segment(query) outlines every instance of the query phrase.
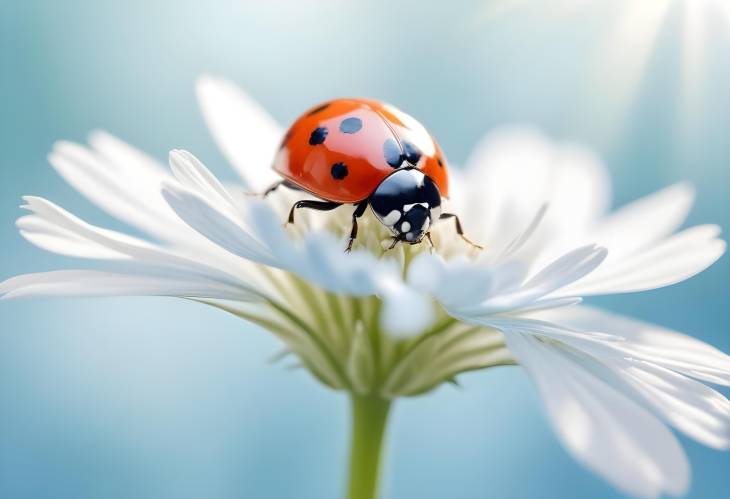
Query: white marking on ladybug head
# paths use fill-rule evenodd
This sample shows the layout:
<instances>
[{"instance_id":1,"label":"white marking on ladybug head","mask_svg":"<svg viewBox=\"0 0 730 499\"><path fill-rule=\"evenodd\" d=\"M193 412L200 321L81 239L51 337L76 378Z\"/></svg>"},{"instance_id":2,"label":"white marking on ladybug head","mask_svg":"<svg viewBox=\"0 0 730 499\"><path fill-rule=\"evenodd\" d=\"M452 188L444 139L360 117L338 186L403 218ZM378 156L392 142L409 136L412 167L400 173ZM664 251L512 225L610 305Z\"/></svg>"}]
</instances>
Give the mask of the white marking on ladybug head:
<instances>
[{"instance_id":1,"label":"white marking on ladybug head","mask_svg":"<svg viewBox=\"0 0 730 499\"><path fill-rule=\"evenodd\" d=\"M409 212L413 207L417 206L421 206L424 208L428 210L430 208L429 207L428 203L424 202L422 203L416 203L404 205L403 209L405 213Z\"/></svg>"},{"instance_id":2,"label":"white marking on ladybug head","mask_svg":"<svg viewBox=\"0 0 730 499\"><path fill-rule=\"evenodd\" d=\"M402 215L398 210L392 210L389 214L381 219L382 223L387 226L392 227L399 221Z\"/></svg>"},{"instance_id":3,"label":"white marking on ladybug head","mask_svg":"<svg viewBox=\"0 0 730 499\"><path fill-rule=\"evenodd\" d=\"M401 224L401 231L404 232L408 232L411 228L411 226L409 222L405 221Z\"/></svg>"},{"instance_id":4,"label":"white marking on ladybug head","mask_svg":"<svg viewBox=\"0 0 730 499\"><path fill-rule=\"evenodd\" d=\"M405 236L406 240L409 241L414 241L415 237L415 234L412 232L408 232Z\"/></svg>"}]
</instances>

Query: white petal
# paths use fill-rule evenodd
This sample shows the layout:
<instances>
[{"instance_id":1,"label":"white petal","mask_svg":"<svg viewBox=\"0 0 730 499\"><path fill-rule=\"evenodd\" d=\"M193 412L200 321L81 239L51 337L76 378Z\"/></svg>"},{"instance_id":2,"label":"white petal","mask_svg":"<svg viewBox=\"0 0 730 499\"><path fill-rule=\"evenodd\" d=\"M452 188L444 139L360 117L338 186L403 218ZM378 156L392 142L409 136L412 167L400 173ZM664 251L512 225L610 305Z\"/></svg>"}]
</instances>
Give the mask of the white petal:
<instances>
[{"instance_id":1,"label":"white petal","mask_svg":"<svg viewBox=\"0 0 730 499\"><path fill-rule=\"evenodd\" d=\"M176 215L162 196L161 187L163 182L172 178L162 165L136 149L104 132L94 132L90 138L93 151L72 143L58 143L49 157L51 162L67 181L99 206L114 216L148 233L155 239L170 243L176 251L196 261L207 262L213 267L218 267L250 283L251 268L239 258L225 252L193 230ZM35 225L23 235L33 238L33 242L53 251L79 256L98 258L109 258L113 256L98 249L92 250L88 241L80 245L68 238L64 241L59 233L47 234L48 227L41 227L32 219L21 222L28 228Z\"/></svg>"},{"instance_id":2,"label":"white petal","mask_svg":"<svg viewBox=\"0 0 730 499\"><path fill-rule=\"evenodd\" d=\"M418 255L412 260L408 269L407 281L413 287L421 291L435 294L438 290L441 283L444 277L445 269L445 261L437 254L432 254L424 252Z\"/></svg>"},{"instance_id":3,"label":"white petal","mask_svg":"<svg viewBox=\"0 0 730 499\"><path fill-rule=\"evenodd\" d=\"M730 449L730 402L723 395L699 382L673 371L648 362L624 356L619 345L603 345L593 342L586 351L596 357L602 365L596 363L593 368L597 375L628 396L638 401L679 430L705 445L719 449Z\"/></svg>"},{"instance_id":4,"label":"white petal","mask_svg":"<svg viewBox=\"0 0 730 499\"><path fill-rule=\"evenodd\" d=\"M333 292L340 292L360 296L364 296L376 293L375 282L385 263L378 260L370 253L360 250L356 250L348 254L344 252L345 242L326 232L314 231L307 234L303 241L293 241L282 227L277 215L265 202L251 202L249 208L254 232L275 261L275 265L300 275L304 279Z\"/></svg>"},{"instance_id":5,"label":"white petal","mask_svg":"<svg viewBox=\"0 0 730 499\"><path fill-rule=\"evenodd\" d=\"M650 246L678 229L685 220L694 201L694 190L690 184L680 183L671 186L626 205L603 219L592 229L587 237L594 243L607 247L610 253L609 260L620 259L625 256Z\"/></svg>"},{"instance_id":6,"label":"white petal","mask_svg":"<svg viewBox=\"0 0 730 499\"><path fill-rule=\"evenodd\" d=\"M172 182L164 182L163 186L175 186L174 189L192 193L217 211L219 211L232 221L241 226L247 234L251 234L250 212L248 208L252 204L258 203L262 204L260 198L250 196L240 190L240 186L232 191L221 183L193 154L183 150L175 150L170 152L170 166L179 184ZM277 219L272 225L280 225Z\"/></svg>"},{"instance_id":7,"label":"white petal","mask_svg":"<svg viewBox=\"0 0 730 499\"><path fill-rule=\"evenodd\" d=\"M465 259L455 258L445 262L440 256L428 253L421 253L410 263L407 281L414 288L422 291L431 293L446 306L463 307L477 304L485 300L494 286L493 279L494 272L490 269Z\"/></svg>"},{"instance_id":8,"label":"white petal","mask_svg":"<svg viewBox=\"0 0 730 499\"><path fill-rule=\"evenodd\" d=\"M163 195L175 213L191 227L214 243L233 254L249 260L269 265L276 266L276 260L270 256L268 249L264 246L229 215L223 213L200 196L177 184L166 183L163 188Z\"/></svg>"},{"instance_id":9,"label":"white petal","mask_svg":"<svg viewBox=\"0 0 730 499\"><path fill-rule=\"evenodd\" d=\"M303 277L329 290L360 296L374 294L378 291L377 280L386 275L384 271L386 264L376 259L370 254L361 250L354 251L348 254L343 249L344 244L342 240L322 232L313 232L306 236L304 245L289 267L294 272L300 272ZM397 272L397 268L392 265L392 271ZM301 270L296 267L301 264Z\"/></svg>"},{"instance_id":10,"label":"white petal","mask_svg":"<svg viewBox=\"0 0 730 499\"><path fill-rule=\"evenodd\" d=\"M530 307L538 300L557 291L588 274L598 267L606 256L606 249L593 246L587 246L572 251L562 256L547 266L525 283L516 288L510 293L504 292L496 293L478 306L469 309L469 315L482 315L513 311ZM560 292L559 297L575 297L578 295Z\"/></svg>"},{"instance_id":11,"label":"white petal","mask_svg":"<svg viewBox=\"0 0 730 499\"><path fill-rule=\"evenodd\" d=\"M162 168L143 154L109 135L102 132L97 132L91 136L92 143L101 150L93 151L76 144L68 142L58 142L49 155L49 162L66 181L95 204L113 216L145 232L156 239L172 241L180 240L188 231L170 209L162 198L159 191L161 182L170 176Z\"/></svg>"},{"instance_id":12,"label":"white petal","mask_svg":"<svg viewBox=\"0 0 730 499\"><path fill-rule=\"evenodd\" d=\"M545 294L571 283L590 273L600 265L606 257L607 249L591 245L576 249L560 257L540 271L525 284L525 288L531 288Z\"/></svg>"},{"instance_id":13,"label":"white petal","mask_svg":"<svg viewBox=\"0 0 730 499\"><path fill-rule=\"evenodd\" d=\"M435 255L423 254L414 259L410 266L407 280L410 286L423 292L431 293L451 315L465 321L494 327L492 321L495 314L510 313L575 304L581 300L579 296L550 296L556 291L591 272L602 262L606 254L606 249L588 246L571 251L554 261L525 282L525 267L517 262L508 262L493 266L458 258L446 261Z\"/></svg>"},{"instance_id":14,"label":"white petal","mask_svg":"<svg viewBox=\"0 0 730 499\"><path fill-rule=\"evenodd\" d=\"M730 449L730 402L717 391L699 382L667 369L645 362L622 358L618 367L620 374L625 377L645 399L647 405L652 407L656 414L690 437L707 446L722 450Z\"/></svg>"},{"instance_id":15,"label":"white petal","mask_svg":"<svg viewBox=\"0 0 730 499\"><path fill-rule=\"evenodd\" d=\"M192 154L187 151L181 150L172 150L169 155L170 166L174 176L182 185L208 199L214 200L226 205L232 206L235 204L231 196L227 190L213 174Z\"/></svg>"},{"instance_id":16,"label":"white petal","mask_svg":"<svg viewBox=\"0 0 730 499\"><path fill-rule=\"evenodd\" d=\"M32 241L38 241L48 249L73 256L88 256L116 261L127 266L138 268L144 266L147 272L161 271L169 274L173 279L189 281L217 282L224 286L253 290L252 284L245 273L237 272L229 273L225 271L226 265L207 265L204 260L193 259L144 241L113 231L93 226L74 216L51 202L41 198L26 197L26 208L33 212L31 216L22 218L19 222L22 233ZM35 232L39 227L47 232L40 233L40 239L35 238L39 233Z\"/></svg>"},{"instance_id":17,"label":"white petal","mask_svg":"<svg viewBox=\"0 0 730 499\"><path fill-rule=\"evenodd\" d=\"M272 117L257 103L232 82L216 77L207 75L199 78L196 88L200 107L206 122L215 140L226 157L236 169L249 188L255 191L262 191L279 178L271 168L273 160L283 133L280 127Z\"/></svg>"},{"instance_id":18,"label":"white petal","mask_svg":"<svg viewBox=\"0 0 730 499\"><path fill-rule=\"evenodd\" d=\"M36 215L29 215L18 218L16 225L21 235L32 244L48 251L67 256L105 260L126 259L128 256L93 242L57 224Z\"/></svg>"},{"instance_id":19,"label":"white petal","mask_svg":"<svg viewBox=\"0 0 730 499\"><path fill-rule=\"evenodd\" d=\"M198 279L183 276L179 277L167 277L151 275L143 271L121 273L84 270L67 270L24 275L12 278L0 283L0 298L5 299L57 296L76 297L125 296L168 296L198 298L211 298L242 301L259 301L260 297L245 289L210 280Z\"/></svg>"},{"instance_id":20,"label":"white petal","mask_svg":"<svg viewBox=\"0 0 730 499\"><path fill-rule=\"evenodd\" d=\"M730 356L711 346L697 339L675 331L587 306L581 306L542 312L538 316L542 319L563 324L574 329L586 331L599 329L622 337L626 340L613 346L624 351L629 355L705 381L730 386Z\"/></svg>"},{"instance_id":21,"label":"white petal","mask_svg":"<svg viewBox=\"0 0 730 499\"><path fill-rule=\"evenodd\" d=\"M93 226L87 223L46 199L26 195L24 208L32 212L32 215L20 218L17 223L22 235L32 243L39 242L44 249L71 256L89 256L93 258L110 259L127 259L140 256L147 251L154 251L152 245L142 240L113 231Z\"/></svg>"},{"instance_id":22,"label":"white petal","mask_svg":"<svg viewBox=\"0 0 730 499\"><path fill-rule=\"evenodd\" d=\"M502 247L505 227L525 227L545 202L551 207L527 250L535 250L545 245L538 242L559 233L573 233L589 226L606 210L610 196L610 182L604 167L592 152L575 145L553 143L536 130L523 128L504 128L491 133L480 142L469 159L461 183L457 179L453 196L459 213L473 222L469 225L482 228L477 235L491 247ZM574 247L585 243L577 242Z\"/></svg>"},{"instance_id":23,"label":"white petal","mask_svg":"<svg viewBox=\"0 0 730 499\"><path fill-rule=\"evenodd\" d=\"M513 254L519 251L529 240L539 226L548 210L548 204L544 203L539 209L530 223L523 232L514 239L502 252L497 259L497 261L503 261Z\"/></svg>"},{"instance_id":24,"label":"white petal","mask_svg":"<svg viewBox=\"0 0 730 499\"><path fill-rule=\"evenodd\" d=\"M279 215L267 202L252 200L247 206L252 232L256 234L268 253L277 265L290 269L305 268L307 263L297 245L284 229ZM306 234L311 237L313 233ZM330 237L331 242L334 237Z\"/></svg>"},{"instance_id":25,"label":"white petal","mask_svg":"<svg viewBox=\"0 0 730 499\"><path fill-rule=\"evenodd\" d=\"M493 276L494 283L494 287L492 291L493 295L502 294L506 294L516 292L523 284L526 280L529 274L529 268L527 263L519 260L512 260L499 265Z\"/></svg>"},{"instance_id":26,"label":"white petal","mask_svg":"<svg viewBox=\"0 0 730 499\"><path fill-rule=\"evenodd\" d=\"M725 242L717 238L720 227L709 225L693 227L668 238L655 246L618 261L608 262L595 272L561 292L568 294L585 296L590 295L642 291L671 285L687 279L706 269L721 257L726 248Z\"/></svg>"},{"instance_id":27,"label":"white petal","mask_svg":"<svg viewBox=\"0 0 730 499\"><path fill-rule=\"evenodd\" d=\"M572 339L583 341L593 340L609 342L619 342L624 339L619 336L592 330L582 330L569 327L565 325L534 317L522 317L510 315L486 315L482 316L468 315L454 316L465 322L497 329L506 334L529 334L564 341Z\"/></svg>"},{"instance_id":28,"label":"white petal","mask_svg":"<svg viewBox=\"0 0 730 499\"><path fill-rule=\"evenodd\" d=\"M658 332L659 340L679 338L679 345L673 349L665 348L659 352L643 348L639 338L654 327L587 307L576 307L572 309L550 311L536 315L544 320L558 321L577 330L592 331L596 329L608 333L624 335L624 340L619 342L589 341L578 335L563 338L564 342L592 357L594 361L587 368L595 375L646 407L684 433L706 445L720 449L730 448L730 402L718 392L680 373L693 374L690 364L697 364L702 371L710 371L715 377L724 373L726 385L730 369L730 357L697 340L672 332ZM678 347L686 343L689 347L687 353ZM690 353L699 350L700 354Z\"/></svg>"},{"instance_id":29,"label":"white petal","mask_svg":"<svg viewBox=\"0 0 730 499\"><path fill-rule=\"evenodd\" d=\"M432 324L435 317L433 304L428 294L420 293L404 285L401 281L382 279L379 283L379 294L384 304L381 317L381 325L387 331L397 336L409 336L421 333Z\"/></svg>"},{"instance_id":30,"label":"white petal","mask_svg":"<svg viewBox=\"0 0 730 499\"><path fill-rule=\"evenodd\" d=\"M95 130L89 134L89 143L94 151L106 162L120 168L128 170L129 177L153 177L167 174L163 164L141 151L103 130Z\"/></svg>"},{"instance_id":31,"label":"white petal","mask_svg":"<svg viewBox=\"0 0 730 499\"><path fill-rule=\"evenodd\" d=\"M468 306L479 303L487 296L493 287L492 274L489 270L476 267L469 265L452 265L448 267L448 279L444 279L442 285L438 291L438 295L441 301L447 306L451 305L461 307Z\"/></svg>"},{"instance_id":32,"label":"white petal","mask_svg":"<svg viewBox=\"0 0 730 499\"><path fill-rule=\"evenodd\" d=\"M505 335L509 347L537 385L554 429L563 443L575 458L625 492L645 497L657 497L664 492L678 496L688 489L690 471L686 457L675 438L663 423L634 401L593 375L585 366L591 359L579 352L567 350L563 347L543 342L531 335Z\"/></svg>"}]
</instances>

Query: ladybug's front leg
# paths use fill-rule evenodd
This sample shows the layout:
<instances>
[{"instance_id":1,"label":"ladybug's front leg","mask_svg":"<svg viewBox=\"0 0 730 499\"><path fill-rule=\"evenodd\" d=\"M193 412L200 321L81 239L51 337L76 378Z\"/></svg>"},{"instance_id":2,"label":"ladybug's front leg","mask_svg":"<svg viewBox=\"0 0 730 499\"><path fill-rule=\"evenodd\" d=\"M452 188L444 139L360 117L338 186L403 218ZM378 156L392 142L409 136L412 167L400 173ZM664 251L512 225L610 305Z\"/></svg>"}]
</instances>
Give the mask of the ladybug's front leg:
<instances>
[{"instance_id":1,"label":"ladybug's front leg","mask_svg":"<svg viewBox=\"0 0 730 499\"><path fill-rule=\"evenodd\" d=\"M352 227L347 247L345 251L349 253L351 250L358 233L358 224L357 219L363 215L368 205L368 201L366 200L357 204L352 216Z\"/></svg>"}]
</instances>

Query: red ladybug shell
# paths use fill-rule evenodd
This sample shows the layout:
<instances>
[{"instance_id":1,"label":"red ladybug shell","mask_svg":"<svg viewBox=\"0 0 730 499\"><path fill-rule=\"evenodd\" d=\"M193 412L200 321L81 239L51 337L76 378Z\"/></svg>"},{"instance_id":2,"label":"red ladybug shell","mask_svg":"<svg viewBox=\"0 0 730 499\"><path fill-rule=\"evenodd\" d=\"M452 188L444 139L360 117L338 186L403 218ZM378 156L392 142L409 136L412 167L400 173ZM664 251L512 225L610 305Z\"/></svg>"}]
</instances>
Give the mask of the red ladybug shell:
<instances>
[{"instance_id":1,"label":"red ladybug shell","mask_svg":"<svg viewBox=\"0 0 730 499\"><path fill-rule=\"evenodd\" d=\"M446 160L438 144L419 122L407 114L390 105L373 100L359 99L336 99L314 107L298 119L287 132L274 161L273 169L294 184L322 199L344 203L355 203L367 199L384 179L399 168L415 166L434 181L444 197L448 197L448 177Z\"/></svg>"}]
</instances>

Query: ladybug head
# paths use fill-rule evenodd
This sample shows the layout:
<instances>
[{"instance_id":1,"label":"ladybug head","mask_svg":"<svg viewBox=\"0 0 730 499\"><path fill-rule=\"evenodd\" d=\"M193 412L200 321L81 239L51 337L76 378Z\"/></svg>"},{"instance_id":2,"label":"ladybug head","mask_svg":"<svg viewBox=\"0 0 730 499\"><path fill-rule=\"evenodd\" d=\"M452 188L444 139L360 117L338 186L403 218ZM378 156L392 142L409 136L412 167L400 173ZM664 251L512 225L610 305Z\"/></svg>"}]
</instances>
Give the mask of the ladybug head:
<instances>
[{"instance_id":1,"label":"ladybug head","mask_svg":"<svg viewBox=\"0 0 730 499\"><path fill-rule=\"evenodd\" d=\"M415 168L398 169L384 179L370 197L370 205L375 215L393 234L397 240L411 244L419 243L428 231L432 223L436 221L440 215L441 207L441 197L440 192L433 180Z\"/></svg>"}]
</instances>

